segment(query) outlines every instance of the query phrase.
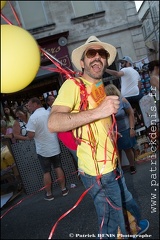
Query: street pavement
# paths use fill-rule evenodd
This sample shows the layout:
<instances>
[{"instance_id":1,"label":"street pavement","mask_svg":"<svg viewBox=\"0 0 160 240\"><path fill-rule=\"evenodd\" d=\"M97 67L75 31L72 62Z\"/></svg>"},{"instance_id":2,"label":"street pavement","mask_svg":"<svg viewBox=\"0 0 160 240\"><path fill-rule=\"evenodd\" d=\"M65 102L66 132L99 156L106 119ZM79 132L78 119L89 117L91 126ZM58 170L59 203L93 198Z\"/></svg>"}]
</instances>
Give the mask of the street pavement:
<instances>
[{"instance_id":1,"label":"street pavement","mask_svg":"<svg viewBox=\"0 0 160 240\"><path fill-rule=\"evenodd\" d=\"M24 192L13 200L5 205L1 210L1 239L96 239L97 232L98 230L96 214L93 202L89 194L87 194L83 197L85 190L80 180L74 189L69 187L69 193L67 196L63 197L59 188L54 189L54 193L55 199L51 201L44 201L44 190L31 195L26 195ZM159 153L154 160L142 161L136 162L137 174L131 175L126 166L124 168L124 172L127 185L141 209L142 218L150 221L150 226L147 232L143 235L143 239L159 239L159 185L158 187L159 179Z\"/></svg>"}]
</instances>

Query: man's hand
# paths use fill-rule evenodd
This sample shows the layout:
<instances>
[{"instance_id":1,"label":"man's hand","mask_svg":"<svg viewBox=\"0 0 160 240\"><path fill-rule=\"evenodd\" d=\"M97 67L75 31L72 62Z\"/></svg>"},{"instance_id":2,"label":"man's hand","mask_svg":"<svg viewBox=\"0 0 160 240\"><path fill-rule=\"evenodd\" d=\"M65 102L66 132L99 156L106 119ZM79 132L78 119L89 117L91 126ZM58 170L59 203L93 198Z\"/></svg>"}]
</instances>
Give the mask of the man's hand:
<instances>
[{"instance_id":1,"label":"man's hand","mask_svg":"<svg viewBox=\"0 0 160 240\"><path fill-rule=\"evenodd\" d=\"M99 119L107 117L113 114L116 114L118 111L120 103L119 98L118 96L107 96L103 101L96 109Z\"/></svg>"}]
</instances>

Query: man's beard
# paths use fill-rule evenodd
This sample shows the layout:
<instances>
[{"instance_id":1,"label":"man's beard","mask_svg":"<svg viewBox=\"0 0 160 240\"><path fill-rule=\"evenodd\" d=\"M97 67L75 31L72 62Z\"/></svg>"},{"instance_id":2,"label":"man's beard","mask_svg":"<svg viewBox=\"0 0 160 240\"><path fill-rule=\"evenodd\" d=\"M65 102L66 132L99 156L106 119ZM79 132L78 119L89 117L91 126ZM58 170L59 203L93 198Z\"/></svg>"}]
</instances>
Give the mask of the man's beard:
<instances>
[{"instance_id":1,"label":"man's beard","mask_svg":"<svg viewBox=\"0 0 160 240\"><path fill-rule=\"evenodd\" d=\"M92 71L91 70L92 67L90 66L92 66L94 62L97 62L95 61L91 63L89 64L91 65L87 66L85 64L85 73L90 77L96 80L97 80L101 79L104 73L107 66L105 66L101 69L103 70L98 73L95 73ZM99 61L101 64L101 65L103 64Z\"/></svg>"}]
</instances>

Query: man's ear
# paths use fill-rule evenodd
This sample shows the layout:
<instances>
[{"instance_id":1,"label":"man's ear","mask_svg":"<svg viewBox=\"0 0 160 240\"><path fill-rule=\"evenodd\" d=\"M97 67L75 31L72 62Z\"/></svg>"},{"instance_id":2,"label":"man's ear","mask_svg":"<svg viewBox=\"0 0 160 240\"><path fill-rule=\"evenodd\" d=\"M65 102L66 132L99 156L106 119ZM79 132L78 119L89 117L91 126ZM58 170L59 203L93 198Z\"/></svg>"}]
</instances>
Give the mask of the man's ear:
<instances>
[{"instance_id":1,"label":"man's ear","mask_svg":"<svg viewBox=\"0 0 160 240\"><path fill-rule=\"evenodd\" d=\"M84 62L85 61L81 60L80 61L81 68L84 68Z\"/></svg>"}]
</instances>

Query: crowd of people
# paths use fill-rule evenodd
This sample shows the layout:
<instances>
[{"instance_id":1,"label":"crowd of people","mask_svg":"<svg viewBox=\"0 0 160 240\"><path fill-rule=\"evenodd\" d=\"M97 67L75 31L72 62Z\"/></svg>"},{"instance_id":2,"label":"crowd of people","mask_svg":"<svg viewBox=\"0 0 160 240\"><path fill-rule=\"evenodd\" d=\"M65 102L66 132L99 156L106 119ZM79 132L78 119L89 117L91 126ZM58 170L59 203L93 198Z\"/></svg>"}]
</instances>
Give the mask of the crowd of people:
<instances>
[{"instance_id":1,"label":"crowd of people","mask_svg":"<svg viewBox=\"0 0 160 240\"><path fill-rule=\"evenodd\" d=\"M4 115L1 121L1 136L11 139L12 143L34 139L38 158L43 171L43 179L46 192L44 198L49 201L54 199L54 194L51 186L52 182L51 175L51 164L54 167L63 196L67 195L69 191L66 186L65 175L61 163L60 154L61 152L59 142L60 141L68 148L74 159L81 179L86 189L90 189L89 193L93 200L97 214L99 229L99 234L111 234L116 237L118 233L127 235L123 210L126 209L135 219L137 226L137 236L147 231L149 224L148 220L144 219L142 221L139 208L131 193L127 188L121 164L121 151L124 150L129 161L131 175L136 173L134 148L136 141L134 111L132 107L132 102L139 101L142 97L140 90L140 77L137 71L133 67L133 61L128 55L119 60L121 67L120 71L111 70L107 68L115 61L117 52L115 47L107 43L100 41L96 36L90 36L83 45L73 50L71 57L74 65L78 70L82 72L82 76L72 79L67 79L63 84L60 89L57 97L50 95L46 97L47 110L43 107L40 100L36 97L31 98L25 106L19 106L13 111L8 105L4 106ZM159 102L159 61L152 61L149 65L149 69L152 87L155 91L157 101ZM104 88L102 77L105 72L121 78L121 89L116 88L115 84L109 84ZM116 127L113 116L115 116L117 127Z\"/></svg>"}]
</instances>

